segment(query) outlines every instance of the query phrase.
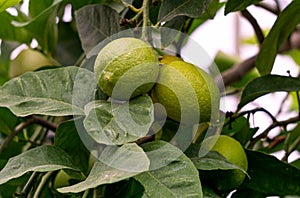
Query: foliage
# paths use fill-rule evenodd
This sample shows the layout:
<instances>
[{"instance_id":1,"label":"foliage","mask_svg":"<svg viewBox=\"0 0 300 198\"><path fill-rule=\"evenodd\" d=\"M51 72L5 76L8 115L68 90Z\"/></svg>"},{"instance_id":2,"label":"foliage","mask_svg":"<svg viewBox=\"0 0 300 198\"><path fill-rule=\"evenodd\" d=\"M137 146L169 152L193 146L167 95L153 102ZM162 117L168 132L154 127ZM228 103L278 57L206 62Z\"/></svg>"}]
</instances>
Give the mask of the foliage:
<instances>
[{"instance_id":1,"label":"foliage","mask_svg":"<svg viewBox=\"0 0 300 198\"><path fill-rule=\"evenodd\" d=\"M28 15L21 9L23 1L14 0L0 1L1 38L0 70L0 197L22 196L27 197L227 197L231 192L219 192L202 181L198 172L216 170L240 170L246 174L246 179L230 196L235 197L256 197L300 195L300 180L299 159L290 164L289 157L294 151L300 152L299 77L285 76L271 74L276 56L283 53L299 63L299 47L289 39L297 38L297 26L299 22L299 0L295 0L282 10L271 7L263 1L252 0L219 2L219 0L88 0L29 0ZM224 80L227 74L234 75L235 67L251 63L251 69L240 79L226 86L222 92L232 91L239 100L236 112L224 112L218 123L207 123L196 126L183 126L169 118L162 119L158 115L159 107L153 104L150 95L142 95L124 103L110 99L98 88L92 66L97 54L106 43L117 37L124 29L126 36L132 36L151 41L148 30L161 35L161 48L156 48L157 53L161 55L165 53L164 49L170 47L180 56L180 49L187 43L178 32L189 35L208 20L212 21L218 10L224 6L226 15L235 12L249 13L247 8L255 4L276 15L277 19L270 31L263 39L258 54L250 60L230 59L230 57L215 58ZM203 156L199 156L202 142L208 132L216 127L222 134L230 136L239 141L244 148L249 162L247 172L229 161L219 153L208 152ZM44 54L54 67L47 66L11 79L9 73L12 52L23 44ZM293 110L298 115L282 120L262 107L243 110L246 105L267 94L284 92L288 95L293 94ZM263 112L273 122L259 134L255 134L261 126L252 127L251 115L255 118L257 112ZM64 170L70 176L69 186L55 189L53 185L56 175L60 170ZM275 151L284 151L284 156L281 160L272 156ZM280 133L274 137L269 137L270 131L276 128L281 129ZM262 30L252 22L257 38ZM65 14L70 14L70 21L64 18ZM9 6L16 14L8 13Z\"/></svg>"}]
</instances>

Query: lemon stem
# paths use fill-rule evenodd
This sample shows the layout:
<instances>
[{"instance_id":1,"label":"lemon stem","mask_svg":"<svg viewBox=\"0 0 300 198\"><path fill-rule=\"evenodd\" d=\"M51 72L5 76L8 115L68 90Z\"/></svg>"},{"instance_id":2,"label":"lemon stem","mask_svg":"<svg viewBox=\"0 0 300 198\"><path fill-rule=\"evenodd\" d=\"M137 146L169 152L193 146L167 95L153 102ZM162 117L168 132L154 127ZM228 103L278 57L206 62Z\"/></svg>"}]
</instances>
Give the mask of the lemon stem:
<instances>
[{"instance_id":1,"label":"lemon stem","mask_svg":"<svg viewBox=\"0 0 300 198\"><path fill-rule=\"evenodd\" d=\"M136 13L140 12L142 10L140 9L139 9L130 4L127 3L123 1L121 2L131 10Z\"/></svg>"},{"instance_id":2,"label":"lemon stem","mask_svg":"<svg viewBox=\"0 0 300 198\"><path fill-rule=\"evenodd\" d=\"M148 36L147 27L149 24L148 25L149 20L148 22L149 18L149 1L147 0L143 0L142 11L143 9L143 19L142 34L142 39L144 40L148 40Z\"/></svg>"}]
</instances>

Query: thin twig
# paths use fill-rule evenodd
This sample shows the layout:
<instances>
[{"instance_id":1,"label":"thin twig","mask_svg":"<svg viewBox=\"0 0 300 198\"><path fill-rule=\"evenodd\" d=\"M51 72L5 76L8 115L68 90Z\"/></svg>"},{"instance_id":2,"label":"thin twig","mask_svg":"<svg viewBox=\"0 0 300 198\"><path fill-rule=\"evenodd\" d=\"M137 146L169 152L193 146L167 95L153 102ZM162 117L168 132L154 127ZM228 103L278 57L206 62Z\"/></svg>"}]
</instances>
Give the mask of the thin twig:
<instances>
[{"instance_id":1,"label":"thin twig","mask_svg":"<svg viewBox=\"0 0 300 198\"><path fill-rule=\"evenodd\" d=\"M40 196L40 194L45 186L45 185L49 179L53 172L47 172L42 178L33 196L33 198L39 198Z\"/></svg>"},{"instance_id":2,"label":"thin twig","mask_svg":"<svg viewBox=\"0 0 300 198\"><path fill-rule=\"evenodd\" d=\"M142 39L146 41L148 40L148 29L147 29L149 25L149 1L147 0L143 0L142 11L143 9L143 19L142 34Z\"/></svg>"},{"instance_id":3,"label":"thin twig","mask_svg":"<svg viewBox=\"0 0 300 198\"><path fill-rule=\"evenodd\" d=\"M255 67L255 62L258 55L258 54L255 55L247 59L242 62L235 65L229 69L225 71L219 76L216 79L218 83L220 90L223 86L220 85L224 84L224 86L227 86L241 79L250 71ZM278 53L282 53L289 50L296 49L300 47L300 35L296 31L293 35L295 40L291 43L288 41L285 42L278 51Z\"/></svg>"},{"instance_id":4,"label":"thin twig","mask_svg":"<svg viewBox=\"0 0 300 198\"><path fill-rule=\"evenodd\" d=\"M280 121L273 121L273 123L268 127L259 135L252 139L248 147L249 148L251 149L256 143L258 141L261 139L266 138L269 132L273 129L277 127L285 127L290 124L293 123L299 122L300 121L300 117L298 116L294 117L293 117L286 120Z\"/></svg>"},{"instance_id":5,"label":"thin twig","mask_svg":"<svg viewBox=\"0 0 300 198\"><path fill-rule=\"evenodd\" d=\"M264 35L261 28L260 27L257 21L247 9L246 9L242 11L241 12L242 16L247 19L252 26L254 30L259 43L262 44L264 40Z\"/></svg>"},{"instance_id":6,"label":"thin twig","mask_svg":"<svg viewBox=\"0 0 300 198\"><path fill-rule=\"evenodd\" d=\"M33 185L33 184L36 179L38 175L38 173L37 172L33 172L27 182L23 188L21 192L15 192L16 197L17 196L19 196L23 197L23 196L28 194L28 193L31 189Z\"/></svg>"},{"instance_id":7,"label":"thin twig","mask_svg":"<svg viewBox=\"0 0 300 198\"><path fill-rule=\"evenodd\" d=\"M3 142L0 146L0 155L2 154L5 149L13 139L16 136L25 128L34 123L38 124L49 129L53 131L56 131L57 127L56 125L48 121L43 119L40 117L33 115L32 115L25 121L16 126L15 130L10 133Z\"/></svg>"}]
</instances>

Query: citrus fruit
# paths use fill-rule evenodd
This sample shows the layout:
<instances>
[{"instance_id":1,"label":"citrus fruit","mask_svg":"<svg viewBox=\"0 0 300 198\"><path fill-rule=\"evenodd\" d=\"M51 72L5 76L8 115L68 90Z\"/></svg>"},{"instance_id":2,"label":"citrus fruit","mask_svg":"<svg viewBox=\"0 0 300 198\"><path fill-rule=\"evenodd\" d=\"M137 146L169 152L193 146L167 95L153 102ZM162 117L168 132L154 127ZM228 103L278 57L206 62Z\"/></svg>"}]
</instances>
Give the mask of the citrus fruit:
<instances>
[{"instance_id":1,"label":"citrus fruit","mask_svg":"<svg viewBox=\"0 0 300 198\"><path fill-rule=\"evenodd\" d=\"M163 55L162 59L160 61L161 64L166 64L176 61L182 61L182 59L178 57L170 55Z\"/></svg>"},{"instance_id":2,"label":"citrus fruit","mask_svg":"<svg viewBox=\"0 0 300 198\"><path fill-rule=\"evenodd\" d=\"M146 93L152 88L156 81L159 73L159 63L156 54L150 45L140 39L134 38L120 38L110 42L99 52L94 65L94 70L97 79L98 85L103 92L114 99L123 100L127 100L130 98Z\"/></svg>"},{"instance_id":3,"label":"citrus fruit","mask_svg":"<svg viewBox=\"0 0 300 198\"><path fill-rule=\"evenodd\" d=\"M233 138L225 135L218 136L211 136L205 139L202 143L202 148L218 152L223 156L230 162L246 171L248 168L248 164L247 157L243 148L239 142ZM219 191L224 191L228 192L240 186L244 179L245 175L241 170L237 169L232 169L228 170L218 170L204 171L200 172L200 177L215 189Z\"/></svg>"},{"instance_id":4,"label":"citrus fruit","mask_svg":"<svg viewBox=\"0 0 300 198\"><path fill-rule=\"evenodd\" d=\"M46 56L45 56L40 52L36 50L30 49L25 49L21 51L16 58L11 61L10 65L9 76L12 78L20 75L24 73L29 71L33 71L43 66L45 66L52 65L50 61L48 60Z\"/></svg>"},{"instance_id":5,"label":"citrus fruit","mask_svg":"<svg viewBox=\"0 0 300 198\"><path fill-rule=\"evenodd\" d=\"M152 97L154 102L162 104L165 107L168 117L174 120L182 123L191 124L210 121L212 113L215 117L219 112L219 100L220 96L218 88L210 75L203 70L192 64L182 61L172 61L166 64L163 64L160 70L160 74L156 85L152 91Z\"/></svg>"}]
</instances>

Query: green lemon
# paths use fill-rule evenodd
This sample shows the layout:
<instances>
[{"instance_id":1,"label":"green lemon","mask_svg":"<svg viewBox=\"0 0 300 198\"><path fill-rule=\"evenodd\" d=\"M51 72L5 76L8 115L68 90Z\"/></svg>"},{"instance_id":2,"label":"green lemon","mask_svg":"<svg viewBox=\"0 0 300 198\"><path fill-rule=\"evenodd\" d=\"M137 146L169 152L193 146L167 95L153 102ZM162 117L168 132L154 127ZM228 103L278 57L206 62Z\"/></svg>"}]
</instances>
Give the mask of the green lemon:
<instances>
[{"instance_id":1,"label":"green lemon","mask_svg":"<svg viewBox=\"0 0 300 198\"><path fill-rule=\"evenodd\" d=\"M158 77L159 71L159 64L157 56L152 47L142 40L134 38L119 38L109 43L99 52L94 65L94 71L97 77L98 85L103 92L114 99L125 100L146 93L151 90Z\"/></svg>"},{"instance_id":2,"label":"green lemon","mask_svg":"<svg viewBox=\"0 0 300 198\"><path fill-rule=\"evenodd\" d=\"M211 76L203 70L192 64L182 61L172 61L167 64L165 64L161 67L158 82L152 91L152 97L154 102L162 104L165 108L168 116L172 119L181 123L192 124L211 121L211 116L214 116L218 117L219 109L219 102L220 96L218 88Z\"/></svg>"},{"instance_id":3,"label":"green lemon","mask_svg":"<svg viewBox=\"0 0 300 198\"><path fill-rule=\"evenodd\" d=\"M33 71L43 66L47 66L52 65L48 58L40 52L36 50L30 49L25 49L21 51L16 58L11 61L10 65L9 76L12 78L20 75L24 73L29 71Z\"/></svg>"},{"instance_id":4,"label":"green lemon","mask_svg":"<svg viewBox=\"0 0 300 198\"><path fill-rule=\"evenodd\" d=\"M207 149L218 152L223 156L230 162L240 167L247 172L248 164L247 157L243 148L240 143L233 138L225 135L221 135L219 136L212 136L205 139L202 143L202 148ZM219 191L228 192L233 190L241 185L246 175L240 170L236 169L230 170L220 170L204 171L200 172L201 179L202 179L210 185L215 189Z\"/></svg>"},{"instance_id":5,"label":"green lemon","mask_svg":"<svg viewBox=\"0 0 300 198\"><path fill-rule=\"evenodd\" d=\"M182 59L178 57L170 55L163 55L162 59L160 61L161 64L168 64L175 61L182 61Z\"/></svg>"}]
</instances>

